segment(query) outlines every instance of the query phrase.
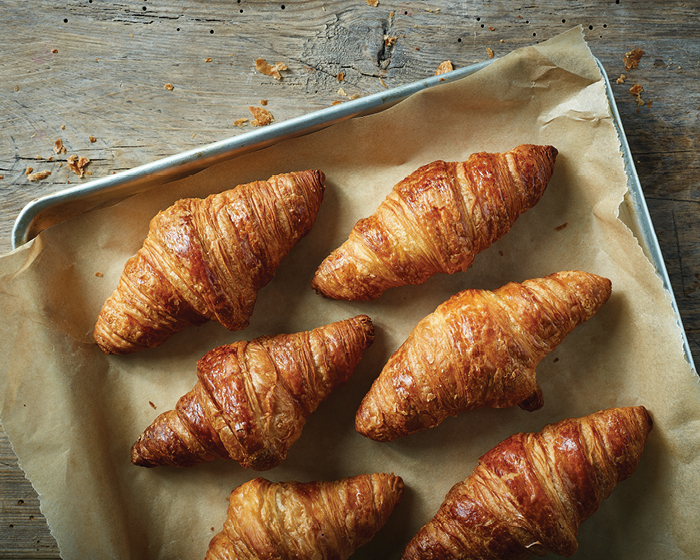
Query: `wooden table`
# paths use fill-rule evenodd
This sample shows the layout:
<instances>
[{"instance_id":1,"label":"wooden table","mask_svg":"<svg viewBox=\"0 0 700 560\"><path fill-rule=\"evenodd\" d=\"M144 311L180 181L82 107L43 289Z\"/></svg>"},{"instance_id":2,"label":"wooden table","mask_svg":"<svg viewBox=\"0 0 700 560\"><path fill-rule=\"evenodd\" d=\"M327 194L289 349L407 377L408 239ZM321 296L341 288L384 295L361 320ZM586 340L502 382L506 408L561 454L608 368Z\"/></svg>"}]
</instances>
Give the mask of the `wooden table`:
<instances>
[{"instance_id":1,"label":"wooden table","mask_svg":"<svg viewBox=\"0 0 700 560\"><path fill-rule=\"evenodd\" d=\"M236 119L253 118L248 109L265 101L275 121L282 121L342 102L355 94L362 96L431 76L442 61L450 60L457 69L544 40L581 24L593 54L604 64L610 79L695 360L700 363L700 222L698 215L700 196L700 12L695 2L648 0L600 0L520 2L478 2L423 0L397 1L381 0L375 8L363 0L210 1L144 0L138 3L114 0L40 0L28 8L25 1L4 0L0 5L0 117L3 121L0 142L0 251L9 252L12 223L22 208L34 198L251 130L250 122L236 127ZM56 558L59 550L39 509L39 499L19 467L7 436L0 430L0 558ZM281 81L255 71L256 58L287 65ZM90 158L83 179L67 168L69 155ZM626 71L622 57L633 49L645 50L638 68ZM30 166L34 172L51 171L47 178L31 181L25 172ZM630 90L634 84L642 85L641 106ZM54 153L55 140L60 139L67 152ZM623 85L615 83L622 73L628 76Z\"/></svg>"}]
</instances>

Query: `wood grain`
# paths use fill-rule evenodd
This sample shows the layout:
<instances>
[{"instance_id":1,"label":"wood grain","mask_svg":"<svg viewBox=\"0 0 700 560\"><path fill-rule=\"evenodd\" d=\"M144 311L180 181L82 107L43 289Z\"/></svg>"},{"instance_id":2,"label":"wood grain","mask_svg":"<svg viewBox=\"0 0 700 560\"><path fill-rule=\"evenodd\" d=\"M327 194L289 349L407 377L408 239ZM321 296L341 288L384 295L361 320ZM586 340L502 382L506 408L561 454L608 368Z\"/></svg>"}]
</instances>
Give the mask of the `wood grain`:
<instances>
[{"instance_id":1,"label":"wood grain","mask_svg":"<svg viewBox=\"0 0 700 560\"><path fill-rule=\"evenodd\" d=\"M247 108L264 100L277 122L327 107L356 93L363 96L431 76L442 60L451 60L457 69L488 58L488 48L497 57L582 24L591 49L607 69L695 360L700 362L700 259L699 238L700 164L699 146L700 92L697 87L700 68L699 18L695 2L643 0L582 0L575 2L463 2L455 0L382 1L374 8L363 1L211 1L143 0L139 3L109 0L41 0L33 3L5 0L0 5L0 33L3 55L0 65L0 252L9 251L13 220L31 199L247 131L251 126L235 127L235 119L252 117ZM55 558L60 553L40 512L38 498L19 467L6 435L0 431L0 558ZM256 57L288 65L280 81L255 71ZM83 179L67 169L66 160L73 153L91 159ZM646 51L638 68L625 72L622 57L634 47ZM26 168L52 172L45 180L28 181ZM641 107L628 90L637 82L644 88ZM55 154L52 147L60 137L67 153ZM623 72L628 77L624 84L613 83ZM397 37L393 44L385 45L386 37Z\"/></svg>"}]
</instances>

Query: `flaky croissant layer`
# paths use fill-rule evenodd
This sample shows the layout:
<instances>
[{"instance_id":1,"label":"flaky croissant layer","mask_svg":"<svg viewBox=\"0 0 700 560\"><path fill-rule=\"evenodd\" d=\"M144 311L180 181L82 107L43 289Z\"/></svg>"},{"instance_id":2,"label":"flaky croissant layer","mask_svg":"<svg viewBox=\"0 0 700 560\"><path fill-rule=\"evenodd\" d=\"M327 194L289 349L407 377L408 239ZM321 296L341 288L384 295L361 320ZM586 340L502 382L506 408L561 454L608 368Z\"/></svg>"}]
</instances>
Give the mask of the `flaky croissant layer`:
<instances>
[{"instance_id":1,"label":"flaky croissant layer","mask_svg":"<svg viewBox=\"0 0 700 560\"><path fill-rule=\"evenodd\" d=\"M481 457L473 473L464 481L452 487L433 519L423 526L404 549L402 560L461 560L487 558L493 560L522 560L533 554L543 556L549 552L568 557L576 552L578 545L576 537L579 525L597 511L601 502L609 496L617 484L630 477L638 466L652 423L649 412L642 406L604 410L581 418L568 419L546 426L540 433L519 433L505 440Z\"/></svg>"},{"instance_id":2,"label":"flaky croissant layer","mask_svg":"<svg viewBox=\"0 0 700 560\"><path fill-rule=\"evenodd\" d=\"M231 331L247 327L259 290L271 280L280 262L313 225L324 194L324 174L318 169L277 175L266 181L253 182L203 199L182 199L153 218L143 247L126 264L117 288L104 304L94 330L95 341L104 352L123 354L160 345L173 334L189 326L215 319Z\"/></svg>"},{"instance_id":3,"label":"flaky croissant layer","mask_svg":"<svg viewBox=\"0 0 700 560\"><path fill-rule=\"evenodd\" d=\"M197 362L198 381L192 390L179 399L174 410L160 414L132 446L131 459L134 464L149 467L164 465L187 466L220 458L237 460L242 466L260 470L270 469L281 462L292 444L297 440L308 417L333 390L346 382L354 371L363 355L375 338L371 319L364 314L347 320L339 321L307 332L262 337L249 342L241 341L212 350Z\"/></svg>"},{"instance_id":4,"label":"flaky croissant layer","mask_svg":"<svg viewBox=\"0 0 700 560\"><path fill-rule=\"evenodd\" d=\"M551 146L522 145L504 153L479 153L471 155L466 162L436 161L421 167L397 184L372 215L357 222L346 241L321 263L312 281L312 287L319 293L335 299L360 300L376 300L387 288L422 283L435 274L465 271L472 263L476 255L508 232L517 218L540 200L553 172L557 150Z\"/></svg>"},{"instance_id":5,"label":"flaky croissant layer","mask_svg":"<svg viewBox=\"0 0 700 560\"><path fill-rule=\"evenodd\" d=\"M259 477L236 488L230 496L228 514L222 531L211 540L205 560L345 560L360 546L367 543L385 523L396 505L401 501L404 485L401 478L392 474L377 473L370 475L361 475L336 481L300 483L296 482L273 483Z\"/></svg>"},{"instance_id":6,"label":"flaky croissant layer","mask_svg":"<svg viewBox=\"0 0 700 560\"><path fill-rule=\"evenodd\" d=\"M520 406L530 411L543 406L543 397L536 379L536 365L578 326L593 316L611 295L611 282L606 278L580 271L563 271L541 278L509 283L496 290L465 290L455 295L418 323L401 347L393 354L363 400L356 414L356 430L365 436L380 441L389 441L439 424L446 418L474 408Z\"/></svg>"}]
</instances>

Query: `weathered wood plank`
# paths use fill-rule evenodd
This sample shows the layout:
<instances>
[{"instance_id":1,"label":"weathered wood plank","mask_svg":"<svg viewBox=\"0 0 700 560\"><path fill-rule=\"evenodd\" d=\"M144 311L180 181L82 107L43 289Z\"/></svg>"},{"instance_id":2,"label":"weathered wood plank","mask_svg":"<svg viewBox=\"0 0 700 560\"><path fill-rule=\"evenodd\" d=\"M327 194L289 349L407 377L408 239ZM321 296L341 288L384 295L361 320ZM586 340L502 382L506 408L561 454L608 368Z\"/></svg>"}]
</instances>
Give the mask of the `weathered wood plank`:
<instances>
[{"instance_id":1,"label":"weathered wood plank","mask_svg":"<svg viewBox=\"0 0 700 560\"><path fill-rule=\"evenodd\" d=\"M30 199L244 132L233 124L237 118L250 117L247 107L265 99L276 120L286 120L348 99L337 92L365 95L432 75L441 61L449 59L459 68L488 58L487 47L500 56L582 24L593 54L600 59L613 82L623 72L627 82L612 86L696 361L700 361L700 222L696 219L700 197L699 145L700 93L697 87L700 64L699 13L693 2L641 0L579 0L575 2L472 2L417 0L400 2L382 0L376 9L359 0L350 2L313 0L289 2L144 0L140 3L108 0L40 0L28 8L26 2L6 0L0 4L0 26L3 56L0 64L0 249L9 251L13 219ZM37 496L18 467L6 435L0 431L0 557L57 558L58 550L39 511ZM256 73L253 64L258 56L290 67L281 81ZM81 178L66 169L66 158L73 153L88 157L91 175ZM646 50L638 69L626 72L621 57L634 47ZM637 82L644 87L643 99L653 105L639 107L628 89ZM26 167L52 172L46 180L29 182L25 174ZM57 137L67 146L66 154L55 154L52 148ZM384 36L397 37L394 45L385 45Z\"/></svg>"}]
</instances>

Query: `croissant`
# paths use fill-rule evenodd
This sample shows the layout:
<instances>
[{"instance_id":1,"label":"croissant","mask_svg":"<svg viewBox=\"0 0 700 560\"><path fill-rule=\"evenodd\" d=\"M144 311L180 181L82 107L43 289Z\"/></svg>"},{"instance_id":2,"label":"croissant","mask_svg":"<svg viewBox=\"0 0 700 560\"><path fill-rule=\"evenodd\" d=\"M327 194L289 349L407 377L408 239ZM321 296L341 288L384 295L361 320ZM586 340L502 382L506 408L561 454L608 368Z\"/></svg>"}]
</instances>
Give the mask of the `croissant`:
<instances>
[{"instance_id":1,"label":"croissant","mask_svg":"<svg viewBox=\"0 0 700 560\"><path fill-rule=\"evenodd\" d=\"M611 295L611 282L607 279L581 271L563 271L542 278L509 283L494 291L470 289L456 294L419 322L402 345L391 357L363 399L356 415L356 431L376 441L389 441L439 424L446 418L471 409L486 407L503 408L518 404L528 411L543 407L543 396L536 379L536 367L543 357L553 350L578 325L591 318Z\"/></svg>"},{"instance_id":2,"label":"croissant","mask_svg":"<svg viewBox=\"0 0 700 560\"><path fill-rule=\"evenodd\" d=\"M383 474L361 475L336 481L300 483L296 482L274 483L259 477L236 488L230 496L227 518L222 529L210 542L205 560L327 560L345 560L360 546L367 543L385 523L396 505L401 501L404 485L400 476Z\"/></svg>"},{"instance_id":3,"label":"croissant","mask_svg":"<svg viewBox=\"0 0 700 560\"><path fill-rule=\"evenodd\" d=\"M466 162L450 163L435 161L418 169L396 185L374 214L357 222L345 243L331 253L319 266L311 285L319 293L330 298L350 300L374 300L389 288L411 284L420 284L437 273L453 273L466 270L472 263L476 255L508 232L519 215L534 206L540 199L552 174L557 151L553 146L521 145L506 153L479 153L471 155Z\"/></svg>"},{"instance_id":4,"label":"croissant","mask_svg":"<svg viewBox=\"0 0 700 560\"><path fill-rule=\"evenodd\" d=\"M631 476L637 467L652 423L648 411L642 406L604 410L578 419L567 419L545 427L540 433L519 433L505 440L479 459L478 465L468 478L452 487L433 519L421 528L404 550L401 560L449 560L485 558L496 560L522 560L533 554L543 556L549 552L568 557L576 552L578 545L576 537L579 525L597 511L601 502L609 496L616 485Z\"/></svg>"},{"instance_id":5,"label":"croissant","mask_svg":"<svg viewBox=\"0 0 700 560\"><path fill-rule=\"evenodd\" d=\"M257 338L251 342L241 341L215 348L197 362L198 380L193 389L179 399L174 409L160 414L131 447L131 461L137 465L151 467L162 465L188 466L218 458L233 459L244 467L259 470L271 469L282 461L291 445L298 439L307 418L334 389L345 383L374 339L373 324L368 316L359 315L351 319L340 321L306 332Z\"/></svg>"},{"instance_id":6,"label":"croissant","mask_svg":"<svg viewBox=\"0 0 700 560\"><path fill-rule=\"evenodd\" d=\"M158 346L175 333L189 326L215 319L231 331L247 327L259 290L271 280L280 262L313 225L324 193L324 174L316 169L273 176L267 181L254 182L202 199L182 199L151 220L148 236L139 252L127 262L117 288L102 307L94 331L94 340L104 352L123 354Z\"/></svg>"}]
</instances>

